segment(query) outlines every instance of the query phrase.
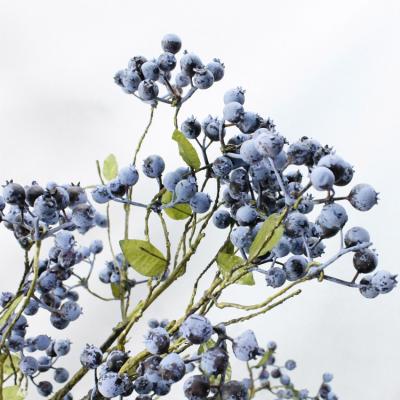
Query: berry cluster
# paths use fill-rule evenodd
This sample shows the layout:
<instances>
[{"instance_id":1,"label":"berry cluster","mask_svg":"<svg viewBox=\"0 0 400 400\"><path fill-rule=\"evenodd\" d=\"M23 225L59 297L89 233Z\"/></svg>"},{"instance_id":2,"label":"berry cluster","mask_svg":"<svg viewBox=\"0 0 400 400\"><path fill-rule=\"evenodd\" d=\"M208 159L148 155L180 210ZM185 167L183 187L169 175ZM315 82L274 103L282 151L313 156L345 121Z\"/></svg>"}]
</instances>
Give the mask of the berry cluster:
<instances>
[{"instance_id":1,"label":"berry cluster","mask_svg":"<svg viewBox=\"0 0 400 400\"><path fill-rule=\"evenodd\" d=\"M35 385L40 395L47 397L53 393L53 384L47 380L37 381L38 374L53 369L55 383L66 384L51 398L55 400L72 400L71 388L90 370L94 370L94 384L87 398L94 400L129 397L138 400L149 400L170 394L171 386L182 381L184 396L189 400L247 400L264 390L277 399L338 399L329 385L333 375L326 373L315 397L307 389L297 389L289 375L297 363L288 359L282 366L276 362L274 341L260 347L253 330L245 330L235 338L228 335L227 327L259 316L302 292L287 293L295 286L309 280L326 281L357 289L367 299L392 291L397 283L395 274L377 269L378 259L367 230L358 226L349 227L346 201L358 211L368 211L377 203L378 194L369 184L356 184L343 195L338 191L353 182L354 168L330 147L306 136L290 143L277 129L273 121L245 108L245 90L239 87L227 91L223 98L224 105L221 117L209 115L200 122L192 115L178 124L179 111L198 89L207 89L224 77L224 66L217 58L205 65L195 53L184 52L179 61L180 69L172 79L172 72L178 64L176 57L182 46L180 38L169 33L162 40L163 53L154 60L140 56L132 57L127 68L116 73L115 81L125 91L151 106L150 122L140 139L131 163L119 169L115 156L111 155L104 161L103 171L98 167L100 184L91 186L91 199L79 184L61 185L51 182L44 187L35 182L26 187L12 181L6 182L0 201L0 222L12 232L25 253L24 273L17 290L0 294L0 371L4 371L9 363L13 364L12 373L4 381L13 376L16 384L11 390L21 387L24 380ZM68 370L54 366L58 358L70 352L70 340L52 340L46 335L26 337L28 318L42 309L49 312L51 325L57 329L65 329L82 314L78 289L83 289L100 300L120 301L121 319L101 346L87 345L80 355L81 368L70 381ZM226 230L225 239L218 252L200 272L193 285L191 297L182 314L173 320L149 320L143 350L131 355L128 349L128 334L152 303L185 274L203 239L209 222L214 224L216 231ZM180 155L186 165L169 171L164 160L159 154L148 155L138 169L136 159L149 129L158 103L166 103L175 108L173 140L177 143ZM100 281L111 286L112 299L94 292L89 285L97 255L103 251L103 241L94 239L88 246L77 245L77 238L96 226L107 229L111 258L97 271ZM263 275L271 294L258 304L246 305L221 301L226 289L235 284L256 285L255 273ZM115 251L110 228L110 204L123 204L125 226L123 239L119 241L122 253ZM352 254L354 271L348 280L326 274L328 267L345 254ZM145 213L145 239L131 239L129 229L131 207L141 207ZM133 199L140 176L156 181L157 193L149 200L141 203ZM206 316L213 307L238 310L245 315L213 325ZM151 243L149 219L154 215L160 221L165 243L165 254ZM174 249L165 216L177 220L186 220L181 237ZM249 376L241 380L232 380L232 358L247 363ZM200 297L197 292L200 280L207 278L215 263L218 267L213 279ZM337 238L339 250L333 255L323 260L327 239ZM132 289L139 284L146 284L147 296L143 298L132 297ZM53 240L45 258L40 255L43 240ZM92 201L107 208L106 215L97 212ZM46 354L37 357L25 354L43 350ZM212 146L219 151L210 163ZM141 278L131 276L134 270Z\"/></svg>"},{"instance_id":2,"label":"berry cluster","mask_svg":"<svg viewBox=\"0 0 400 400\"><path fill-rule=\"evenodd\" d=\"M125 373L118 373L129 357L128 353L118 350L113 350L105 357L100 349L88 344L81 354L81 363L86 368L96 370L97 381L95 386L91 391L91 400L119 397L129 397L133 392L137 394L136 400L149 400L156 396L165 396L169 394L172 385L182 380L188 375L183 384L184 395L189 400L206 400L220 394L222 400L248 400L250 395L262 390L267 390L279 399L311 399L318 398L330 400L337 399L329 384L333 377L329 372L324 374L322 383L316 396L311 396L308 389L297 389L289 375L296 367L295 360L287 360L282 367L276 361L275 353L277 346L275 342L269 342L265 348L260 347L253 331L247 330L234 338L229 337L223 325L213 326L208 319L201 315L192 314L182 324L179 331L172 334L168 331L170 326L168 321L149 320L149 330L145 337L145 346L149 354L140 364L132 377ZM231 343L232 353L239 361L255 363L249 366L253 379L247 378L240 381L231 379L231 368L228 342ZM183 339L191 345L198 345L197 352L183 356L175 352L170 352L170 348Z\"/></svg>"},{"instance_id":3,"label":"berry cluster","mask_svg":"<svg viewBox=\"0 0 400 400\"><path fill-rule=\"evenodd\" d=\"M129 62L127 68L117 72L114 78L116 84L120 86L126 93L134 95L144 101L153 104L159 101L173 104L178 100L184 102L191 96L196 89L208 89L216 82L221 80L224 75L224 65L219 59L214 59L205 65L201 60L199 56L190 52L184 51L182 56L178 62L176 55L181 49L182 45L181 39L174 34L166 34L161 43L163 51L158 57L150 60L143 56L134 56ZM174 79L172 79L172 72L179 63L180 71L176 73ZM164 95L160 93L160 85L164 87L166 92ZM191 87L184 96L183 94L184 88Z\"/></svg>"}]
</instances>

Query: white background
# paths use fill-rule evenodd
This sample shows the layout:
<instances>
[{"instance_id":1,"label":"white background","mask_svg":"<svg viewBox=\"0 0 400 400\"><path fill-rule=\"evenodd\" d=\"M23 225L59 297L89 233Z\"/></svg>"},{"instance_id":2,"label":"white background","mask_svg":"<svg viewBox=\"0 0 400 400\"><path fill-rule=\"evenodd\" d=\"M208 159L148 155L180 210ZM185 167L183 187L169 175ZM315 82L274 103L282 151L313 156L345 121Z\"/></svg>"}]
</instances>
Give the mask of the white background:
<instances>
[{"instance_id":1,"label":"white background","mask_svg":"<svg viewBox=\"0 0 400 400\"><path fill-rule=\"evenodd\" d=\"M239 84L247 89L246 108L272 117L281 132L291 141L307 135L334 146L338 153L353 164L356 170L355 182L370 182L380 193L380 205L367 214L349 210L352 224L368 227L380 256L380 268L398 271L398 234L400 221L398 212L399 104L399 7L397 1L272 1L244 2L204 0L200 2L74 1L0 1L0 182L12 178L23 184L35 179L43 183L47 181L95 183L97 179L94 161L114 152L122 164L127 164L148 116L148 107L114 86L112 76L135 54L157 56L160 52L160 39L165 32L175 32L183 38L184 48L197 52L204 61L220 56L226 66L226 78L211 89L198 94L181 112L181 118L193 113L201 119L209 114L221 114L223 92ZM262 343L272 339L279 341L279 356L282 362L289 357L296 359L300 368L293 376L300 387L316 388L322 372L328 370L335 374L334 389L342 399L393 400L400 398L400 387L398 382L400 309L398 291L369 301L351 289L313 282L306 285L301 296L251 323ZM65 359L72 372L78 365L77 354L85 342L100 344L118 318L118 305L100 304L82 293L84 316L63 333L50 329L46 312L31 322L31 333L47 332L55 337L71 337L76 351ZM152 131L143 148L143 155L159 152L166 158L168 170L178 165L176 147L169 142L172 129L172 110L162 104L157 111ZM149 311L150 316L172 318L180 316L182 303L188 296L188 282L206 262L209 247L204 246L187 277ZM22 256L9 231L0 230L1 265L0 290L13 289L22 270ZM246 303L263 299L269 292L261 278L253 289L235 288L226 299ZM353 274L350 257L338 262L335 268L339 275L348 278ZM155 182L141 182L138 199L146 201L156 189ZM132 334L131 351L141 351L144 327L140 325ZM135 213L132 236L142 237L142 226L139 213ZM208 244L223 239L215 229L208 233ZM122 235L121 222L114 225L114 244ZM243 366L234 364L234 377L243 377ZM90 387L86 380L76 391L77 397ZM94 286L108 296L108 289L95 281ZM116 208L112 215L121 220L121 211ZM212 314L213 322L218 322L220 313ZM178 224L171 224L172 232L178 232ZM245 327L232 328L232 336ZM153 240L162 244L156 231ZM38 398L34 391L30 398Z\"/></svg>"}]
</instances>

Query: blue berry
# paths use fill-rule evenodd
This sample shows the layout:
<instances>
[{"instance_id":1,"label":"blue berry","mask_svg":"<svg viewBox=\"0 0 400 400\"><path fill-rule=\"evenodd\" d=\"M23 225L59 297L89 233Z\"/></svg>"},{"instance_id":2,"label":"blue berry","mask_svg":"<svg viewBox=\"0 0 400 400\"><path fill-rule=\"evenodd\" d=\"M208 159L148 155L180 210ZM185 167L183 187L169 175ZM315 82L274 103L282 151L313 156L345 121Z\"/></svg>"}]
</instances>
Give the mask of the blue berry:
<instances>
[{"instance_id":1,"label":"blue berry","mask_svg":"<svg viewBox=\"0 0 400 400\"><path fill-rule=\"evenodd\" d=\"M135 166L133 165L129 165L129 166L121 168L118 173L118 178L122 185L129 186L133 186L137 183L139 178L139 174Z\"/></svg>"},{"instance_id":2,"label":"blue berry","mask_svg":"<svg viewBox=\"0 0 400 400\"><path fill-rule=\"evenodd\" d=\"M212 73L208 69L204 68L195 68L195 73L193 77L193 84L196 88L201 89L207 89L211 87L213 85L214 81L214 77Z\"/></svg>"},{"instance_id":3,"label":"blue berry","mask_svg":"<svg viewBox=\"0 0 400 400\"><path fill-rule=\"evenodd\" d=\"M185 374L186 368L185 370L185 365L181 357L176 353L170 353L161 361L160 366L160 371L163 378L167 383L172 383L177 382L182 379Z\"/></svg>"},{"instance_id":4,"label":"blue berry","mask_svg":"<svg viewBox=\"0 0 400 400\"><path fill-rule=\"evenodd\" d=\"M175 83L177 87L182 88L187 86L190 85L191 81L190 77L187 75L181 72L180 72L176 74L175 79Z\"/></svg>"},{"instance_id":5,"label":"blue berry","mask_svg":"<svg viewBox=\"0 0 400 400\"><path fill-rule=\"evenodd\" d=\"M23 206L25 201L26 195L24 188L19 184L15 183L11 181L11 182L7 183L3 188L3 197L5 202L12 205L16 205Z\"/></svg>"},{"instance_id":6,"label":"blue berry","mask_svg":"<svg viewBox=\"0 0 400 400\"><path fill-rule=\"evenodd\" d=\"M169 33L171 34L166 34L162 39L162 40L161 44L164 51L169 52L174 54L178 53L181 48L182 44L181 39L175 34Z\"/></svg>"},{"instance_id":7,"label":"blue berry","mask_svg":"<svg viewBox=\"0 0 400 400\"><path fill-rule=\"evenodd\" d=\"M244 133L252 133L256 131L259 128L261 120L261 117L257 114L253 112L249 111L245 111L239 123L237 123L237 127Z\"/></svg>"},{"instance_id":8,"label":"blue berry","mask_svg":"<svg viewBox=\"0 0 400 400\"><path fill-rule=\"evenodd\" d=\"M220 81L224 76L225 65L218 59L214 58L211 62L206 65L206 68L213 74L214 80L215 82Z\"/></svg>"},{"instance_id":9,"label":"blue berry","mask_svg":"<svg viewBox=\"0 0 400 400\"><path fill-rule=\"evenodd\" d=\"M334 236L339 230L343 228L346 223L348 219L347 213L345 209L340 205L336 203L331 203L324 206L321 211L316 221L317 224L321 231L321 237L326 238Z\"/></svg>"},{"instance_id":10,"label":"blue berry","mask_svg":"<svg viewBox=\"0 0 400 400\"><path fill-rule=\"evenodd\" d=\"M262 160L264 158L263 157L258 151L254 140L247 140L241 145L240 150L240 154L243 160L248 164L253 164L258 162Z\"/></svg>"},{"instance_id":11,"label":"blue berry","mask_svg":"<svg viewBox=\"0 0 400 400\"><path fill-rule=\"evenodd\" d=\"M240 87L238 87L227 91L224 95L224 104L227 104L233 102L237 102L243 105L245 101L245 91Z\"/></svg>"},{"instance_id":12,"label":"blue berry","mask_svg":"<svg viewBox=\"0 0 400 400\"><path fill-rule=\"evenodd\" d=\"M366 184L359 184L354 186L349 195L348 198L349 201L354 208L360 211L367 211L371 209L377 203L378 199L378 194L370 185Z\"/></svg>"},{"instance_id":13,"label":"blue berry","mask_svg":"<svg viewBox=\"0 0 400 400\"><path fill-rule=\"evenodd\" d=\"M55 245L63 251L65 252L71 250L73 247L75 243L75 239L72 233L71 232L64 230L60 230L62 231L57 232L55 236Z\"/></svg>"},{"instance_id":14,"label":"blue berry","mask_svg":"<svg viewBox=\"0 0 400 400\"><path fill-rule=\"evenodd\" d=\"M313 169L310 175L310 179L313 186L316 190L321 191L333 189L332 188L335 181L335 177L332 171L326 167L320 166Z\"/></svg>"},{"instance_id":15,"label":"blue berry","mask_svg":"<svg viewBox=\"0 0 400 400\"><path fill-rule=\"evenodd\" d=\"M233 228L231 233L230 236L231 241L234 245L236 247L240 249L245 249L249 248L252 242L253 238L252 232L248 226L239 226Z\"/></svg>"},{"instance_id":16,"label":"blue berry","mask_svg":"<svg viewBox=\"0 0 400 400\"><path fill-rule=\"evenodd\" d=\"M232 348L236 358L242 361L248 361L255 358L260 352L260 351L254 332L250 330L247 330L233 340Z\"/></svg>"},{"instance_id":17,"label":"blue berry","mask_svg":"<svg viewBox=\"0 0 400 400\"><path fill-rule=\"evenodd\" d=\"M187 318L183 323L180 328L180 334L188 340L193 344L200 344L205 342L210 339L210 338L213 333L213 327L208 319L200 315L193 314Z\"/></svg>"},{"instance_id":18,"label":"blue berry","mask_svg":"<svg viewBox=\"0 0 400 400\"><path fill-rule=\"evenodd\" d=\"M70 341L67 339L59 339L54 341L54 352L59 356L64 356L69 353L70 349Z\"/></svg>"},{"instance_id":19,"label":"blue berry","mask_svg":"<svg viewBox=\"0 0 400 400\"><path fill-rule=\"evenodd\" d=\"M223 111L223 116L225 120L230 121L228 122L236 123L240 121L243 115L244 111L243 105L241 103L237 102L230 102L225 105Z\"/></svg>"},{"instance_id":20,"label":"blue berry","mask_svg":"<svg viewBox=\"0 0 400 400\"><path fill-rule=\"evenodd\" d=\"M225 130L223 126L223 123L218 118L214 118L210 115L203 121L202 126L205 135L210 139L214 141L218 141L221 133L222 137L225 135Z\"/></svg>"},{"instance_id":21,"label":"blue berry","mask_svg":"<svg viewBox=\"0 0 400 400\"><path fill-rule=\"evenodd\" d=\"M143 75L145 80L149 80L154 81L158 80L158 79L160 75L159 65L154 61L147 61L141 65L141 71Z\"/></svg>"},{"instance_id":22,"label":"blue berry","mask_svg":"<svg viewBox=\"0 0 400 400\"><path fill-rule=\"evenodd\" d=\"M295 281L299 279L300 279L306 275L308 262L307 261L304 257L300 256L291 256L285 263L283 267L284 270L286 274L287 279L290 281Z\"/></svg>"},{"instance_id":23,"label":"blue berry","mask_svg":"<svg viewBox=\"0 0 400 400\"><path fill-rule=\"evenodd\" d=\"M227 353L223 348L219 347L215 347L208 350L202 354L200 363L201 369L204 373L208 375L212 375L216 376L225 372L228 366L229 361L229 357Z\"/></svg>"},{"instance_id":24,"label":"blue berry","mask_svg":"<svg viewBox=\"0 0 400 400\"><path fill-rule=\"evenodd\" d=\"M42 381L38 383L37 386L38 393L42 396L46 397L50 395L51 394L53 390L53 386L50 382L46 381Z\"/></svg>"},{"instance_id":25,"label":"blue berry","mask_svg":"<svg viewBox=\"0 0 400 400\"><path fill-rule=\"evenodd\" d=\"M189 400L202 400L206 399L210 391L210 382L208 377L204 375L193 375L186 380L183 386L184 396Z\"/></svg>"},{"instance_id":26,"label":"blue berry","mask_svg":"<svg viewBox=\"0 0 400 400\"><path fill-rule=\"evenodd\" d=\"M149 101L153 100L157 97L159 92L159 88L157 84L152 80L147 79L142 81L141 81L138 88L138 93L140 98L145 101Z\"/></svg>"},{"instance_id":27,"label":"blue berry","mask_svg":"<svg viewBox=\"0 0 400 400\"><path fill-rule=\"evenodd\" d=\"M142 168L145 175L150 178L159 178L164 170L165 168L165 163L163 159L158 155L150 155L143 161L143 165Z\"/></svg>"},{"instance_id":28,"label":"blue berry","mask_svg":"<svg viewBox=\"0 0 400 400\"><path fill-rule=\"evenodd\" d=\"M176 64L176 58L174 54L169 52L165 52L159 56L158 60L157 60L160 70L167 72L171 71L175 68Z\"/></svg>"},{"instance_id":29,"label":"blue berry","mask_svg":"<svg viewBox=\"0 0 400 400\"><path fill-rule=\"evenodd\" d=\"M208 211L211 205L211 199L209 195L203 192L198 192L194 194L194 195L190 200L190 205L194 213L204 213Z\"/></svg>"},{"instance_id":30,"label":"blue berry","mask_svg":"<svg viewBox=\"0 0 400 400\"><path fill-rule=\"evenodd\" d=\"M133 70L126 70L122 71L119 71L115 77L114 78L117 84L123 88L128 94L132 94L135 93L138 88L140 83L142 80L138 72Z\"/></svg>"},{"instance_id":31,"label":"blue berry","mask_svg":"<svg viewBox=\"0 0 400 400\"><path fill-rule=\"evenodd\" d=\"M394 289L395 288L397 284L396 275L394 275L389 272L381 270L376 272L372 275L371 282L372 286L376 288L379 292L380 293L387 293Z\"/></svg>"},{"instance_id":32,"label":"blue berry","mask_svg":"<svg viewBox=\"0 0 400 400\"><path fill-rule=\"evenodd\" d=\"M111 198L110 193L106 185L98 185L92 192L92 197L95 202L101 204L107 203Z\"/></svg>"},{"instance_id":33,"label":"blue berry","mask_svg":"<svg viewBox=\"0 0 400 400\"><path fill-rule=\"evenodd\" d=\"M272 267L266 271L265 278L268 286L275 288L281 287L285 282L286 280L286 274L284 270L278 267Z\"/></svg>"},{"instance_id":34,"label":"blue berry","mask_svg":"<svg viewBox=\"0 0 400 400\"><path fill-rule=\"evenodd\" d=\"M69 378L69 372L64 368L56 368L54 372L54 380L58 383L65 383Z\"/></svg>"},{"instance_id":35,"label":"blue berry","mask_svg":"<svg viewBox=\"0 0 400 400\"><path fill-rule=\"evenodd\" d=\"M38 364L37 360L33 357L29 356L27 356L22 358L20 362L19 367L21 371L24 375L31 376L35 374L37 372L38 368Z\"/></svg>"},{"instance_id":36,"label":"blue berry","mask_svg":"<svg viewBox=\"0 0 400 400\"><path fill-rule=\"evenodd\" d=\"M51 343L51 339L49 336L45 335L38 335L33 341L33 343L37 349L38 350L42 351L47 349L50 345Z\"/></svg>"},{"instance_id":37,"label":"blue berry","mask_svg":"<svg viewBox=\"0 0 400 400\"><path fill-rule=\"evenodd\" d=\"M266 157L274 158L279 154L280 154L284 146L285 140L282 136L274 132L269 131L265 128L261 128L256 131L257 135L254 140L255 141L255 145L259 153Z\"/></svg>"},{"instance_id":38,"label":"blue berry","mask_svg":"<svg viewBox=\"0 0 400 400\"><path fill-rule=\"evenodd\" d=\"M346 246L347 247L351 247L361 243L368 243L370 240L370 236L367 230L361 227L353 227L347 231L344 237L344 242Z\"/></svg>"},{"instance_id":39,"label":"blue berry","mask_svg":"<svg viewBox=\"0 0 400 400\"><path fill-rule=\"evenodd\" d=\"M181 180L176 184L175 189L175 201L178 203L186 203L196 194L197 190L197 185L194 177L188 177L188 178Z\"/></svg>"},{"instance_id":40,"label":"blue berry","mask_svg":"<svg viewBox=\"0 0 400 400\"><path fill-rule=\"evenodd\" d=\"M225 210L217 210L213 215L212 219L215 226L220 229L224 229L228 227L231 223L232 219L229 212Z\"/></svg>"},{"instance_id":41,"label":"blue berry","mask_svg":"<svg viewBox=\"0 0 400 400\"><path fill-rule=\"evenodd\" d=\"M228 175L232 170L233 168L233 164L230 158L229 158L225 156L220 156L214 160L212 167L212 170L215 176L220 177L224 177Z\"/></svg>"},{"instance_id":42,"label":"blue berry","mask_svg":"<svg viewBox=\"0 0 400 400\"><path fill-rule=\"evenodd\" d=\"M72 217L71 219L74 224L79 228L85 231L89 229L94 225L95 210L93 207L88 204L80 204L74 208L72 212Z\"/></svg>"},{"instance_id":43,"label":"blue berry","mask_svg":"<svg viewBox=\"0 0 400 400\"><path fill-rule=\"evenodd\" d=\"M74 321L79 318L79 317L82 313L82 309L76 302L72 301L67 301L61 306L60 311L61 316L65 319L69 321Z\"/></svg>"},{"instance_id":44,"label":"blue berry","mask_svg":"<svg viewBox=\"0 0 400 400\"><path fill-rule=\"evenodd\" d=\"M87 344L81 354L80 359L81 364L85 367L90 369L94 369L96 368L101 364L103 355L102 351L98 348L92 345Z\"/></svg>"},{"instance_id":45,"label":"blue berry","mask_svg":"<svg viewBox=\"0 0 400 400\"><path fill-rule=\"evenodd\" d=\"M223 384L221 388L221 399L224 400L248 400L248 391L246 387L243 383L238 381L233 380Z\"/></svg>"},{"instance_id":46,"label":"blue berry","mask_svg":"<svg viewBox=\"0 0 400 400\"><path fill-rule=\"evenodd\" d=\"M238 224L244 226L253 225L257 219L258 218L258 214L256 210L252 207L248 205L244 205L237 210L235 217Z\"/></svg>"},{"instance_id":47,"label":"blue berry","mask_svg":"<svg viewBox=\"0 0 400 400\"><path fill-rule=\"evenodd\" d=\"M199 57L193 53L189 53L185 52L181 58L180 62L180 66L183 73L192 78L195 74L195 69L200 68L202 67L202 63Z\"/></svg>"},{"instance_id":48,"label":"blue berry","mask_svg":"<svg viewBox=\"0 0 400 400\"><path fill-rule=\"evenodd\" d=\"M167 331L162 327L157 327L148 331L145 337L145 346L148 351L152 354L162 354L167 352L169 347L170 341L169 335Z\"/></svg>"},{"instance_id":49,"label":"blue berry","mask_svg":"<svg viewBox=\"0 0 400 400\"><path fill-rule=\"evenodd\" d=\"M114 372L109 372L99 377L98 384L98 390L104 397L109 398L113 398L119 396L123 394L125 390L126 381L125 381L124 377Z\"/></svg>"},{"instance_id":50,"label":"blue berry","mask_svg":"<svg viewBox=\"0 0 400 400\"><path fill-rule=\"evenodd\" d=\"M98 254L102 252L103 248L103 242L100 240L93 240L90 245L89 249L92 254Z\"/></svg>"},{"instance_id":51,"label":"blue berry","mask_svg":"<svg viewBox=\"0 0 400 400\"><path fill-rule=\"evenodd\" d=\"M196 119L193 115L192 117L187 118L181 125L181 130L184 135L189 139L194 139L198 137L200 135L201 131L201 125Z\"/></svg>"}]
</instances>

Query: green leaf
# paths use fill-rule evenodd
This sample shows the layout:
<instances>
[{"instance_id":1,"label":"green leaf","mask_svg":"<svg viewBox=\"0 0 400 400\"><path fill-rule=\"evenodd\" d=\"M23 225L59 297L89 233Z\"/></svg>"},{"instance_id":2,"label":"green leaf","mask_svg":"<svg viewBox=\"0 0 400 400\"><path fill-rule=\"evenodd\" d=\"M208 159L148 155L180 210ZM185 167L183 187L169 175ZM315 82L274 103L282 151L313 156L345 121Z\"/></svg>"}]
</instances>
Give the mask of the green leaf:
<instances>
[{"instance_id":1,"label":"green leaf","mask_svg":"<svg viewBox=\"0 0 400 400\"><path fill-rule=\"evenodd\" d=\"M228 363L225 373L225 380L226 382L231 380L232 374L232 368L230 363ZM219 376L209 376L209 378L211 385L219 385L221 381L221 375L217 375Z\"/></svg>"},{"instance_id":2,"label":"green leaf","mask_svg":"<svg viewBox=\"0 0 400 400\"><path fill-rule=\"evenodd\" d=\"M161 275L165 270L167 266L167 261L164 255L153 245L150 242L142 240L122 240L119 242L123 253L126 259L133 268L139 273L144 276L151 277Z\"/></svg>"},{"instance_id":3,"label":"green leaf","mask_svg":"<svg viewBox=\"0 0 400 400\"><path fill-rule=\"evenodd\" d=\"M181 131L175 130L172 135L172 139L178 143L179 153L182 158L186 163L189 166L193 169L199 169L201 164L199 157L195 149L188 139L184 135Z\"/></svg>"},{"instance_id":4,"label":"green leaf","mask_svg":"<svg viewBox=\"0 0 400 400\"><path fill-rule=\"evenodd\" d=\"M256 366L258 368L266 364L274 352L273 350L268 350L270 351L265 352L263 356L259 361Z\"/></svg>"},{"instance_id":5,"label":"green leaf","mask_svg":"<svg viewBox=\"0 0 400 400\"><path fill-rule=\"evenodd\" d=\"M105 179L109 181L117 177L118 171L118 164L116 158L114 154L110 154L104 161L103 166L103 175Z\"/></svg>"},{"instance_id":6,"label":"green leaf","mask_svg":"<svg viewBox=\"0 0 400 400\"><path fill-rule=\"evenodd\" d=\"M112 294L115 299L120 299L121 297L121 288L119 284L115 283L111 283L111 288Z\"/></svg>"},{"instance_id":7,"label":"green leaf","mask_svg":"<svg viewBox=\"0 0 400 400\"><path fill-rule=\"evenodd\" d=\"M7 309L7 310L0 319L0 327L1 329L8 320L15 310L21 301L23 297L21 294L13 299Z\"/></svg>"},{"instance_id":8,"label":"green leaf","mask_svg":"<svg viewBox=\"0 0 400 400\"><path fill-rule=\"evenodd\" d=\"M19 367L20 359L18 356L14 355L8 355L3 365L3 373L6 377L7 376L14 373L14 370L17 372L19 371ZM13 369L12 364L14 367L14 369Z\"/></svg>"},{"instance_id":9,"label":"green leaf","mask_svg":"<svg viewBox=\"0 0 400 400\"><path fill-rule=\"evenodd\" d=\"M224 276L229 275L232 269L240 265L246 264L244 260L240 257L220 251L217 256L217 264L220 270ZM240 278L236 283L238 284L251 286L255 284L254 278L252 272L248 272L248 273ZM242 274L240 269L233 274L232 278L234 279L235 275Z\"/></svg>"},{"instance_id":10,"label":"green leaf","mask_svg":"<svg viewBox=\"0 0 400 400\"><path fill-rule=\"evenodd\" d=\"M3 390L3 398L7 400L21 400L25 399L25 396L18 386L10 386L8 387L4 387Z\"/></svg>"},{"instance_id":11,"label":"green leaf","mask_svg":"<svg viewBox=\"0 0 400 400\"><path fill-rule=\"evenodd\" d=\"M182 220L187 218L192 215L192 211L191 207L187 204L177 204L171 207L165 208L164 209L165 213L172 219L177 220ZM169 204L172 200L173 196L173 192L166 191L161 198L162 204Z\"/></svg>"},{"instance_id":12,"label":"green leaf","mask_svg":"<svg viewBox=\"0 0 400 400\"><path fill-rule=\"evenodd\" d=\"M273 249L278 243L282 236L284 232L284 228L282 222L282 214L272 214L265 220L257 234L250 248L249 254L249 258L251 259L262 256Z\"/></svg>"},{"instance_id":13,"label":"green leaf","mask_svg":"<svg viewBox=\"0 0 400 400\"><path fill-rule=\"evenodd\" d=\"M201 344L198 349L198 355L202 354L206 351L214 347L215 347L216 343L213 339L210 339L206 342Z\"/></svg>"},{"instance_id":14,"label":"green leaf","mask_svg":"<svg viewBox=\"0 0 400 400\"><path fill-rule=\"evenodd\" d=\"M220 251L220 252L229 254L233 255L235 251L235 247L234 246L230 240L228 240L223 246Z\"/></svg>"}]
</instances>

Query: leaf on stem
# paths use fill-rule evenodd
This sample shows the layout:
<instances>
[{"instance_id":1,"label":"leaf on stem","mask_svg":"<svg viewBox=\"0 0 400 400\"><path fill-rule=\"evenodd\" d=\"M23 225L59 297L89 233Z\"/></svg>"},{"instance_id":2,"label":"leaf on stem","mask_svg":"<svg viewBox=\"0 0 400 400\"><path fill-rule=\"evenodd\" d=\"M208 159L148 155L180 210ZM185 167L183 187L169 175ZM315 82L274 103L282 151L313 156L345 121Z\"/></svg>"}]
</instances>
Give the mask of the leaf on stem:
<instances>
[{"instance_id":1,"label":"leaf on stem","mask_svg":"<svg viewBox=\"0 0 400 400\"><path fill-rule=\"evenodd\" d=\"M21 400L25 399L25 397L24 393L20 390L19 386L10 386L8 387L4 387L3 390L3 398L9 400Z\"/></svg>"},{"instance_id":2,"label":"leaf on stem","mask_svg":"<svg viewBox=\"0 0 400 400\"><path fill-rule=\"evenodd\" d=\"M192 211L191 207L187 204L177 204L170 207L164 209L165 213L172 219L177 220L182 220L187 218L191 216L192 215ZM161 200L163 205L171 203L173 197L173 193L168 191L166 191L162 196Z\"/></svg>"},{"instance_id":3,"label":"leaf on stem","mask_svg":"<svg viewBox=\"0 0 400 400\"><path fill-rule=\"evenodd\" d=\"M201 163L198 155L194 147L181 131L175 130L172 135L172 139L177 142L179 150L179 154L188 166L195 170L200 168Z\"/></svg>"},{"instance_id":4,"label":"leaf on stem","mask_svg":"<svg viewBox=\"0 0 400 400\"><path fill-rule=\"evenodd\" d=\"M19 367L20 359L18 356L9 354L7 357L3 365L3 375L6 376L7 376L14 373L14 370L17 372L19 371ZM14 369L13 368L14 365Z\"/></svg>"},{"instance_id":5,"label":"leaf on stem","mask_svg":"<svg viewBox=\"0 0 400 400\"><path fill-rule=\"evenodd\" d=\"M121 288L119 284L115 283L111 283L111 288L112 294L115 299L121 299Z\"/></svg>"},{"instance_id":6,"label":"leaf on stem","mask_svg":"<svg viewBox=\"0 0 400 400\"><path fill-rule=\"evenodd\" d=\"M110 154L104 161L103 166L103 175L105 179L109 181L117 177L118 171L118 165L117 160L114 154Z\"/></svg>"},{"instance_id":7,"label":"leaf on stem","mask_svg":"<svg viewBox=\"0 0 400 400\"><path fill-rule=\"evenodd\" d=\"M7 310L0 319L0 329L2 328L14 312L17 307L21 301L23 297L21 294L13 299Z\"/></svg>"},{"instance_id":8,"label":"leaf on stem","mask_svg":"<svg viewBox=\"0 0 400 400\"><path fill-rule=\"evenodd\" d=\"M125 258L133 268L135 270L142 275L148 277L160 276L165 270L167 266L167 261L162 252L149 242L142 240L129 240L120 240L120 246Z\"/></svg>"},{"instance_id":9,"label":"leaf on stem","mask_svg":"<svg viewBox=\"0 0 400 400\"><path fill-rule=\"evenodd\" d=\"M282 215L276 213L272 214L265 220L257 234L250 248L249 255L249 259L253 259L255 257L260 257L264 255L268 252L272 250L278 243L282 236L284 232L284 228L282 222Z\"/></svg>"},{"instance_id":10,"label":"leaf on stem","mask_svg":"<svg viewBox=\"0 0 400 400\"><path fill-rule=\"evenodd\" d=\"M232 270L240 265L244 265L245 261L241 257L230 254L220 251L217 256L217 264L220 270L224 276L229 276ZM251 286L255 284L254 278L252 272L249 272L243 276L238 280L234 283ZM235 275L241 274L241 269L239 269L233 273L232 278L235 279Z\"/></svg>"}]
</instances>

